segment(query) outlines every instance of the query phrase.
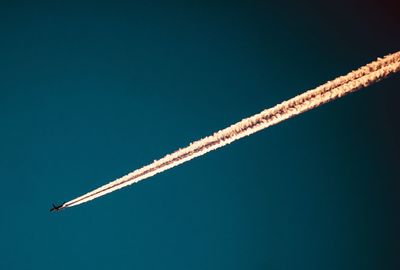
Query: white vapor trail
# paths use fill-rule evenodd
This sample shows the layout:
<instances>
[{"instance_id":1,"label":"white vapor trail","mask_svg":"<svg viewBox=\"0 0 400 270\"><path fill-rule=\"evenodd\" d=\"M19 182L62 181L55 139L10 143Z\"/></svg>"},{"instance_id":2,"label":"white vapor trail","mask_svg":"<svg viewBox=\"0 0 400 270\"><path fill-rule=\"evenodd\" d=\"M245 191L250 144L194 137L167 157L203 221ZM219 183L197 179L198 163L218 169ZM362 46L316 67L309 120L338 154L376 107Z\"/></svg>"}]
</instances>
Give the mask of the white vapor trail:
<instances>
[{"instance_id":1,"label":"white vapor trail","mask_svg":"<svg viewBox=\"0 0 400 270\"><path fill-rule=\"evenodd\" d=\"M296 115L300 114L311 109L372 84L400 70L400 51L381 58L345 75L328 82L314 89L310 90L250 117L240 121L207 137L191 143L186 147L178 150L161 158L118 179L63 204L61 208L71 207L81 204L142 180L169 169L211 151L224 146L234 141L276 124Z\"/></svg>"}]
</instances>

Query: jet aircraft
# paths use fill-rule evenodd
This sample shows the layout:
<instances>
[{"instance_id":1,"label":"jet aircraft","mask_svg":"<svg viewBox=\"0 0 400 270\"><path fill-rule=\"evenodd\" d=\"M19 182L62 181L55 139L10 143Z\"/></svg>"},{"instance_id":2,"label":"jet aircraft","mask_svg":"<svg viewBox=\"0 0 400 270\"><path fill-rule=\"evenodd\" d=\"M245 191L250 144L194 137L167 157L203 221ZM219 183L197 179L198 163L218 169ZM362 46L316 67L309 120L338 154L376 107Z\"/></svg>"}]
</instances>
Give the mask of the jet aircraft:
<instances>
[{"instance_id":1,"label":"jet aircraft","mask_svg":"<svg viewBox=\"0 0 400 270\"><path fill-rule=\"evenodd\" d=\"M50 210L50 212L54 212L53 211L57 212L63 209L63 207L65 203L65 202L59 205L52 204L53 206Z\"/></svg>"}]
</instances>

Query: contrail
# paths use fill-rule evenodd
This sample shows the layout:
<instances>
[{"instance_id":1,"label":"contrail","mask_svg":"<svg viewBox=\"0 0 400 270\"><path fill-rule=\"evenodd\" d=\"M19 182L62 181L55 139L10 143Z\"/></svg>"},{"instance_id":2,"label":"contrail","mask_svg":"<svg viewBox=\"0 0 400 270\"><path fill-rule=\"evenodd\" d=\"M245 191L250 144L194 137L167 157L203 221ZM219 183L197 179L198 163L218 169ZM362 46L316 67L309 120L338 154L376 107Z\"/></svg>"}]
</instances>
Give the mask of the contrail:
<instances>
[{"instance_id":1,"label":"contrail","mask_svg":"<svg viewBox=\"0 0 400 270\"><path fill-rule=\"evenodd\" d=\"M191 143L186 147L178 150L161 158L118 179L63 204L61 208L71 207L81 204L99 197L152 176L216 149L224 146L234 141L276 124L296 115L297 115L335 99L375 83L400 70L400 51L381 58L343 76L339 77L320 86L281 103L260 113L244 119L207 137Z\"/></svg>"}]
</instances>

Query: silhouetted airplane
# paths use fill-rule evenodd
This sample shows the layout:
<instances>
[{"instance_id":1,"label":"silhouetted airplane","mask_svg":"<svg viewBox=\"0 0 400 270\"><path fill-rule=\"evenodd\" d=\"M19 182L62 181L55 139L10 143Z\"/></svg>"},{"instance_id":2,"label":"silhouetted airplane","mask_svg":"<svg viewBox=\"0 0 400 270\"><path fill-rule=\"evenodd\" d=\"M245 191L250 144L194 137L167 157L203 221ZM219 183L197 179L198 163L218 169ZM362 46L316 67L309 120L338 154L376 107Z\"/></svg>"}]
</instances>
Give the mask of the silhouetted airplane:
<instances>
[{"instance_id":1,"label":"silhouetted airplane","mask_svg":"<svg viewBox=\"0 0 400 270\"><path fill-rule=\"evenodd\" d=\"M52 204L53 206L50 210L50 212L55 211L56 212L60 211L65 203L65 202L59 205Z\"/></svg>"}]
</instances>

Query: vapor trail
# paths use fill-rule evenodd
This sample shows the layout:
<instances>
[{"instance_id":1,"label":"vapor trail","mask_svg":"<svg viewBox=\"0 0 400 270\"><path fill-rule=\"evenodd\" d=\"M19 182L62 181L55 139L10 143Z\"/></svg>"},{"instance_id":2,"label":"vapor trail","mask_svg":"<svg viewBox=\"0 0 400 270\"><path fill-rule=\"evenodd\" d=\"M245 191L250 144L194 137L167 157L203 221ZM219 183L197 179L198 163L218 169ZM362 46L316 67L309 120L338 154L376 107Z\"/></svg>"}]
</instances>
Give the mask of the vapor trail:
<instances>
[{"instance_id":1,"label":"vapor trail","mask_svg":"<svg viewBox=\"0 0 400 270\"><path fill-rule=\"evenodd\" d=\"M240 121L239 122L217 132L212 135L191 143L186 147L178 150L161 158L118 179L63 204L62 208L75 206L102 196L106 194L134 183L176 166L211 151L226 145L234 141L249 135L316 107L335 99L374 83L400 70L400 51L381 58L343 76L339 77L320 86L281 103L260 113Z\"/></svg>"}]
</instances>

